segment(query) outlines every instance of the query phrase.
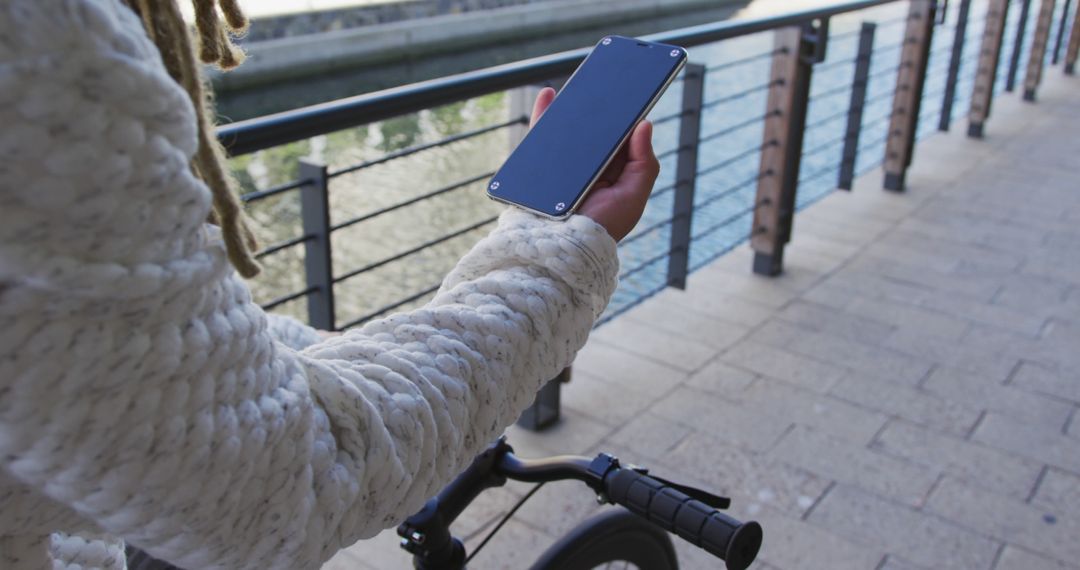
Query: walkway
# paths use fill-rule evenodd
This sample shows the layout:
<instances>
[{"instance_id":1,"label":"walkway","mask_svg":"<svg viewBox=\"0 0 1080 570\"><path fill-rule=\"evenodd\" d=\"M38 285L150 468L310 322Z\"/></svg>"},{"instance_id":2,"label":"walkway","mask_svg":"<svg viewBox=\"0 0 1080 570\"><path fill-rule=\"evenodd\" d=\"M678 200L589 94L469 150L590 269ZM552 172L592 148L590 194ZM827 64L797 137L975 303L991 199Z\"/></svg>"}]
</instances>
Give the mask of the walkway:
<instances>
[{"instance_id":1,"label":"walkway","mask_svg":"<svg viewBox=\"0 0 1080 570\"><path fill-rule=\"evenodd\" d=\"M750 274L750 251L743 247L692 276L687 292L667 291L598 331L577 360L573 382L563 388L564 422L543 435L511 429L511 441L522 455L610 452L664 476L733 496L736 517L758 519L765 528L765 545L755 569L963 569L1028 570L1080 568L1080 240L1080 78L1066 78L1050 67L1037 105L1024 104L1012 93L996 100L984 142L965 139L961 123L948 136L934 136L918 145L907 194L882 192L879 172L861 178L853 193L836 192L797 216L785 276L771 280ZM584 486L561 482L543 488L476 558L475 569L524 568L555 538L597 507ZM391 530L338 556L327 567L335 570L408 568ZM512 485L485 496L454 530L466 535L487 524L530 486ZM705 553L676 540L684 569L722 567Z\"/></svg>"}]
</instances>

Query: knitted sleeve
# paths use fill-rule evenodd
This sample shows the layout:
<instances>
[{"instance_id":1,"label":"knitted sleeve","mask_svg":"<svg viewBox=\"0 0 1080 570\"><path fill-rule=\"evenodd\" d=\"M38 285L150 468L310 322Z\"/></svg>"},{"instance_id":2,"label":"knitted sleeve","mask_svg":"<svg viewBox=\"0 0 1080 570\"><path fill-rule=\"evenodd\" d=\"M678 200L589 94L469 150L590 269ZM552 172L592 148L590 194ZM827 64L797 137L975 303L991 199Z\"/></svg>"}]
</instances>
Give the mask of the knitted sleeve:
<instances>
[{"instance_id":1,"label":"knitted sleeve","mask_svg":"<svg viewBox=\"0 0 1080 570\"><path fill-rule=\"evenodd\" d=\"M267 314L268 330L272 338L293 349L300 350L319 342L321 338L314 328L304 324L294 318L283 315Z\"/></svg>"},{"instance_id":2,"label":"knitted sleeve","mask_svg":"<svg viewBox=\"0 0 1080 570\"><path fill-rule=\"evenodd\" d=\"M403 520L446 483L525 408L540 385L570 362L614 289L618 267L614 243L601 227L581 216L559 224L513 211L454 268L431 303L416 311L392 316L320 343L301 330L284 342L274 341L267 318L228 265L220 235L205 223L211 196L187 166L196 144L194 110L181 89L172 83L135 17L115 0L0 3L0 306L0 480L31 492L0 492L14 498L34 529L50 524L113 535L183 568L315 568L339 549ZM50 503L57 518L33 521L35 496ZM0 517L0 535L20 534L7 517Z\"/></svg>"}]
</instances>

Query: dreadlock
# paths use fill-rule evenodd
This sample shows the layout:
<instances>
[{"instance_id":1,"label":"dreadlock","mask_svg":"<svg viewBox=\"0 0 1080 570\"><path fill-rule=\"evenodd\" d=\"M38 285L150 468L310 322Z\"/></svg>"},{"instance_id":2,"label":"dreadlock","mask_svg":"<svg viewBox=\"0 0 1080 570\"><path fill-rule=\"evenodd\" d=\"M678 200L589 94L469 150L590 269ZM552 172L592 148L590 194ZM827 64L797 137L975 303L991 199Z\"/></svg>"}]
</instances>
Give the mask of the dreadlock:
<instances>
[{"instance_id":1,"label":"dreadlock","mask_svg":"<svg viewBox=\"0 0 1080 570\"><path fill-rule=\"evenodd\" d=\"M175 0L123 0L141 19L145 30L160 52L165 66L171 77L186 90L195 108L198 122L199 147L191 163L192 172L205 182L213 195L213 207L209 221L220 226L230 262L242 276L249 278L259 274L260 268L252 252L257 245L234 189L235 183L225 164L225 152L216 138L211 118L212 106L209 90L205 88L188 27L184 21ZM244 59L244 53L233 44L230 36L244 34L248 23L235 0L193 0L195 11L195 26L198 36L198 60L225 70L237 67ZM224 25L219 17L219 10L224 16Z\"/></svg>"}]
</instances>

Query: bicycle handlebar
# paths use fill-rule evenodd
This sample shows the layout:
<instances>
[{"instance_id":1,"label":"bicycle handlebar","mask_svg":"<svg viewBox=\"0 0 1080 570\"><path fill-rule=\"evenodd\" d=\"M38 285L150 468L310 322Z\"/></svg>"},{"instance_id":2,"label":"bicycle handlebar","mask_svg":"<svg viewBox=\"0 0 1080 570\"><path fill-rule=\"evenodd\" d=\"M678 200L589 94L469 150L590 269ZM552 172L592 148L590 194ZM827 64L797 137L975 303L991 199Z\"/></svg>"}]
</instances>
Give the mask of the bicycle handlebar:
<instances>
[{"instance_id":1,"label":"bicycle handlebar","mask_svg":"<svg viewBox=\"0 0 1080 570\"><path fill-rule=\"evenodd\" d=\"M612 456L602 453L594 459L575 456L563 456L537 460L523 460L506 451L497 462L494 470L510 479L532 482L572 479L582 480L609 502L623 506L632 512L726 561L728 570L744 570L753 562L761 546L763 535L761 526L755 521L743 523L723 513L706 503L691 497L682 491L637 469L624 467Z\"/></svg>"},{"instance_id":2,"label":"bicycle handlebar","mask_svg":"<svg viewBox=\"0 0 1080 570\"><path fill-rule=\"evenodd\" d=\"M484 489L500 486L508 479L529 482L543 482L572 479L584 482L597 493L602 500L623 506L632 512L726 561L728 570L745 570L755 558L762 543L762 527L755 521L743 523L717 510L727 507L728 500L708 493L651 476L645 470L630 466L622 466L615 457L602 453L593 458L578 456L562 456L528 460L516 457L503 437L476 458L467 470L397 529L402 538L402 547L414 554L416 568L425 569L464 568L465 554L463 544L450 534L449 526Z\"/></svg>"},{"instance_id":3,"label":"bicycle handlebar","mask_svg":"<svg viewBox=\"0 0 1080 570\"><path fill-rule=\"evenodd\" d=\"M729 570L744 570L753 562L761 545L763 535L761 526L753 521L743 523L643 473L623 467L605 479L606 495L612 502L623 506L632 512L702 548L725 561Z\"/></svg>"}]
</instances>

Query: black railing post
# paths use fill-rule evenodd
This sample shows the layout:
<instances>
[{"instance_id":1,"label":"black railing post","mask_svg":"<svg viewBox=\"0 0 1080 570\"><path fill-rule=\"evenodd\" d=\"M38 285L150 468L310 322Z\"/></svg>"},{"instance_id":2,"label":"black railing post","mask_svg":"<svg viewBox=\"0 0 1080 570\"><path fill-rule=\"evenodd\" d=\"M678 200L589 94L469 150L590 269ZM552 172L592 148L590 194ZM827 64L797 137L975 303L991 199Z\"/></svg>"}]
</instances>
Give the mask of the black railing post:
<instances>
[{"instance_id":1,"label":"black railing post","mask_svg":"<svg viewBox=\"0 0 1080 570\"><path fill-rule=\"evenodd\" d=\"M570 380L571 367L567 367L557 376L543 385L537 393L533 403L524 410L516 422L518 426L533 431L541 431L558 423L561 415L561 384ZM552 86L558 90L564 80L560 79L541 84L524 85L510 91L509 110L511 119L524 117L522 124L512 126L509 135L509 153L520 143L530 128L529 121L536 98L543 86Z\"/></svg>"},{"instance_id":2,"label":"black railing post","mask_svg":"<svg viewBox=\"0 0 1080 570\"><path fill-rule=\"evenodd\" d=\"M770 75L771 85L766 105L768 115L764 121L763 142L750 240L754 253L753 272L760 275L775 276L782 272L784 249L791 237L813 65L824 60L828 37L828 19L821 19L799 26L792 26L778 29L774 32L776 48Z\"/></svg>"},{"instance_id":3,"label":"black railing post","mask_svg":"<svg viewBox=\"0 0 1080 570\"><path fill-rule=\"evenodd\" d=\"M1074 18L1066 51L1064 67L1064 71L1066 75L1071 75L1075 74L1075 67L1080 51L1080 5L1078 5Z\"/></svg>"},{"instance_id":4,"label":"black railing post","mask_svg":"<svg viewBox=\"0 0 1080 570\"><path fill-rule=\"evenodd\" d=\"M938 0L937 5L937 9L935 17L935 25L943 25L947 23L948 6L949 2L948 0Z\"/></svg>"},{"instance_id":5,"label":"black railing post","mask_svg":"<svg viewBox=\"0 0 1080 570\"><path fill-rule=\"evenodd\" d=\"M511 126L509 132L509 147L508 152L512 152L524 137L530 127L529 123L535 99L542 87L538 85L526 85L509 90L509 115L508 120L513 120L519 118L525 118L522 123Z\"/></svg>"},{"instance_id":6,"label":"black railing post","mask_svg":"<svg viewBox=\"0 0 1080 570\"><path fill-rule=\"evenodd\" d=\"M1029 16L1031 0L1022 0L1022 5L1017 30L1015 34L1013 49L1007 76L1005 90L1011 93L1015 87L1015 82L1020 60L1023 42L1026 33L1027 21Z\"/></svg>"},{"instance_id":7,"label":"black railing post","mask_svg":"<svg viewBox=\"0 0 1080 570\"><path fill-rule=\"evenodd\" d=\"M304 233L314 237L305 242L305 270L307 286L315 290L307 297L309 324L318 329L331 331L335 329L333 278L331 255L328 183L328 171L326 166L302 158L299 162L299 179L311 181L300 189L301 218Z\"/></svg>"},{"instance_id":8,"label":"black railing post","mask_svg":"<svg viewBox=\"0 0 1080 570\"><path fill-rule=\"evenodd\" d=\"M541 431L557 423L560 419L561 397L561 384L570 381L571 373L571 368L567 367L554 379L544 384L537 393L533 403L525 410L516 422L518 426L534 431Z\"/></svg>"},{"instance_id":9,"label":"black railing post","mask_svg":"<svg viewBox=\"0 0 1080 570\"><path fill-rule=\"evenodd\" d=\"M1051 65L1056 65L1059 61L1060 51L1067 24L1071 2L1071 0L1065 0L1061 17L1059 23L1058 32L1054 47L1052 54Z\"/></svg>"},{"instance_id":10,"label":"black railing post","mask_svg":"<svg viewBox=\"0 0 1080 570\"><path fill-rule=\"evenodd\" d=\"M1042 0L1030 51L1024 83L1023 101L1035 102L1036 91L1041 80L1047 47L1048 47L1050 34L1053 21L1053 14L1055 6L1055 0Z\"/></svg>"},{"instance_id":11,"label":"black railing post","mask_svg":"<svg viewBox=\"0 0 1080 570\"><path fill-rule=\"evenodd\" d=\"M889 126L889 134L885 150L884 167L885 174L884 188L893 191L904 191L906 172L912 161L921 103L934 27L936 0L911 0L900 61Z\"/></svg>"},{"instance_id":12,"label":"black railing post","mask_svg":"<svg viewBox=\"0 0 1080 570\"><path fill-rule=\"evenodd\" d=\"M953 108L956 94L956 88L959 77L966 36L966 31L970 10L971 0L961 0L958 13L950 61L938 129L942 131L948 131L951 125Z\"/></svg>"},{"instance_id":13,"label":"black railing post","mask_svg":"<svg viewBox=\"0 0 1080 570\"><path fill-rule=\"evenodd\" d=\"M862 124L863 113L869 80L869 72L871 65L876 24L871 22L863 22L860 31L857 55L843 148L838 183L838 188L846 190L852 189L856 164L858 147Z\"/></svg>"},{"instance_id":14,"label":"black railing post","mask_svg":"<svg viewBox=\"0 0 1080 570\"><path fill-rule=\"evenodd\" d=\"M668 285L680 289L685 289L689 265L692 217L697 176L701 121L706 65L688 62L685 69L682 86L682 101L672 217L668 271Z\"/></svg>"},{"instance_id":15,"label":"black railing post","mask_svg":"<svg viewBox=\"0 0 1080 570\"><path fill-rule=\"evenodd\" d=\"M981 44L973 88L969 115L968 136L974 138L983 138L985 122L989 118L994 93L993 92L1002 47L1005 25L1007 20L1009 0L990 0Z\"/></svg>"}]
</instances>

